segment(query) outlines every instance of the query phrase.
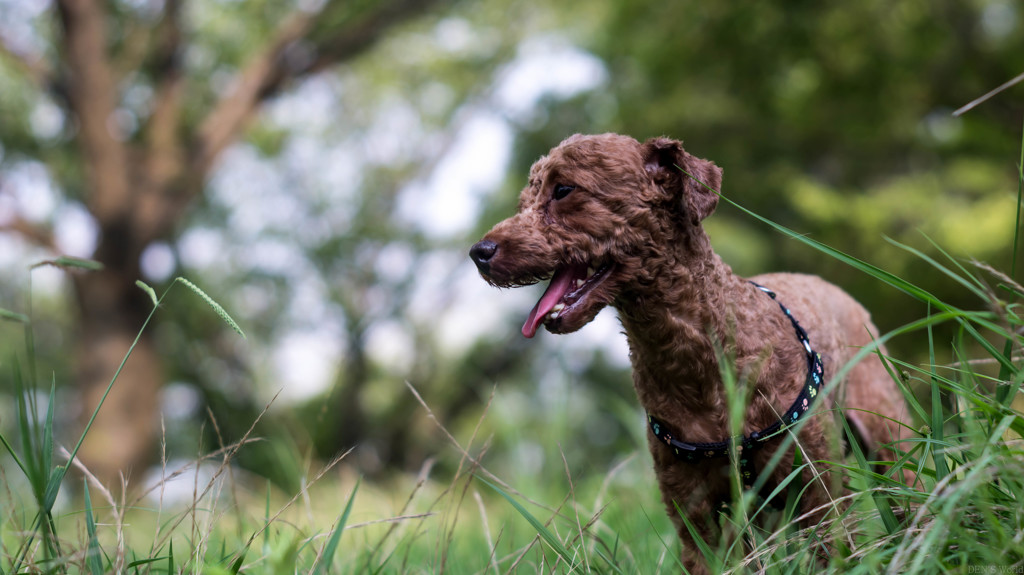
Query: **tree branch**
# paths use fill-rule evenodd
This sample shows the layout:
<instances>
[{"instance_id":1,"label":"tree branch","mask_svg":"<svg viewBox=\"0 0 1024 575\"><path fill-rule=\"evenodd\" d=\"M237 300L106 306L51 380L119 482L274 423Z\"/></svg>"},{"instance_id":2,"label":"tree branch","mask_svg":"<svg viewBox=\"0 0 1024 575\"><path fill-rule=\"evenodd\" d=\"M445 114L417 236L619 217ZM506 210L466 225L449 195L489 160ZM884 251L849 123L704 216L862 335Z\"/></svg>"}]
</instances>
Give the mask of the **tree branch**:
<instances>
[{"instance_id":1,"label":"tree branch","mask_svg":"<svg viewBox=\"0 0 1024 575\"><path fill-rule=\"evenodd\" d=\"M116 81L120 82L139 71L145 63L154 42L159 42L160 31L165 27L167 10L165 5L165 16L159 21L154 29L150 22L142 22L129 18L124 18L121 24L123 28L118 48L110 57L110 67Z\"/></svg>"},{"instance_id":2,"label":"tree branch","mask_svg":"<svg viewBox=\"0 0 1024 575\"><path fill-rule=\"evenodd\" d=\"M111 132L109 124L118 101L118 95L106 48L107 34L104 11L95 0L57 0L57 6L63 28L63 58L67 61L68 76L68 98L79 128L78 137L86 162L86 170L89 181L88 207L101 223L110 223L123 216L129 205L130 193L127 177L125 148Z\"/></svg>"},{"instance_id":3,"label":"tree branch","mask_svg":"<svg viewBox=\"0 0 1024 575\"><path fill-rule=\"evenodd\" d=\"M198 144L192 162L191 174L203 181L210 168L226 147L236 139L248 120L266 96L277 92L288 77L288 71L284 56L286 50L304 36L309 29L315 16L311 14L295 14L278 29L276 37L246 65L239 75L234 87L225 94L201 123L197 133ZM199 188L202 184L192 187Z\"/></svg>"},{"instance_id":4,"label":"tree branch","mask_svg":"<svg viewBox=\"0 0 1024 575\"><path fill-rule=\"evenodd\" d=\"M317 72L358 55L378 41L386 32L396 25L420 15L437 5L452 4L453 0L394 0L378 4L375 9L356 16L341 30L321 30L323 39L314 39L315 58L305 73ZM335 5L346 3L334 1Z\"/></svg>"},{"instance_id":5,"label":"tree branch","mask_svg":"<svg viewBox=\"0 0 1024 575\"><path fill-rule=\"evenodd\" d=\"M177 156L181 151L179 127L184 79L182 68L182 60L180 16L181 0L166 0L164 15L155 33L156 39L152 65L158 79L153 100L153 106L145 129L147 150L150 162L158 161L168 155ZM167 166L157 170L157 179L162 180L177 172L176 166Z\"/></svg>"},{"instance_id":6,"label":"tree branch","mask_svg":"<svg viewBox=\"0 0 1024 575\"><path fill-rule=\"evenodd\" d=\"M37 88L42 91L47 91L49 88L52 72L45 62L42 58L20 52L14 49L0 36L0 58L10 62Z\"/></svg>"},{"instance_id":7,"label":"tree branch","mask_svg":"<svg viewBox=\"0 0 1024 575\"><path fill-rule=\"evenodd\" d=\"M181 178L185 163L180 124L186 81L182 66L181 0L165 0L163 17L153 35L154 39L150 65L156 80L152 107L143 130L144 159L147 182L138 190L133 216L133 227L143 242L165 235L177 222L178 213L173 188L176 180Z\"/></svg>"},{"instance_id":8,"label":"tree branch","mask_svg":"<svg viewBox=\"0 0 1024 575\"><path fill-rule=\"evenodd\" d=\"M351 17L341 26L316 30L318 37L313 37L314 27L349 9L351 3L338 0L330 0L318 14L298 13L282 26L274 40L244 68L234 90L221 99L204 120L199 130L196 156L192 159L191 173L203 179L224 149L233 142L262 102L278 94L291 82L357 56L373 45L392 27L420 15L430 7L453 0L392 0L376 3L372 8Z\"/></svg>"},{"instance_id":9,"label":"tree branch","mask_svg":"<svg viewBox=\"0 0 1024 575\"><path fill-rule=\"evenodd\" d=\"M53 235L52 230L47 227L36 224L17 216L6 222L0 223L0 233L8 232L16 234L33 245L43 248L55 253L59 251L56 245L56 241Z\"/></svg>"}]
</instances>

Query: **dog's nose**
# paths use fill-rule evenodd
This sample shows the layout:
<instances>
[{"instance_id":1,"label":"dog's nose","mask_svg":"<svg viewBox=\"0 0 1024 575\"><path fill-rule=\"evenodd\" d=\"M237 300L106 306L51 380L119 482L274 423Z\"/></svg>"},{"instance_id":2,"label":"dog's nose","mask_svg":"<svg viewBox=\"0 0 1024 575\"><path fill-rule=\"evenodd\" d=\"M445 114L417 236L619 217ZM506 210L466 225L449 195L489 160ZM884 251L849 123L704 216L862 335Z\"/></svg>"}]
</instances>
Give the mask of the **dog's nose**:
<instances>
[{"instance_id":1,"label":"dog's nose","mask_svg":"<svg viewBox=\"0 0 1024 575\"><path fill-rule=\"evenodd\" d=\"M498 249L498 245L494 242L490 240L483 240L472 246L469 253L470 257L481 273L487 273L490 268L490 262Z\"/></svg>"}]
</instances>

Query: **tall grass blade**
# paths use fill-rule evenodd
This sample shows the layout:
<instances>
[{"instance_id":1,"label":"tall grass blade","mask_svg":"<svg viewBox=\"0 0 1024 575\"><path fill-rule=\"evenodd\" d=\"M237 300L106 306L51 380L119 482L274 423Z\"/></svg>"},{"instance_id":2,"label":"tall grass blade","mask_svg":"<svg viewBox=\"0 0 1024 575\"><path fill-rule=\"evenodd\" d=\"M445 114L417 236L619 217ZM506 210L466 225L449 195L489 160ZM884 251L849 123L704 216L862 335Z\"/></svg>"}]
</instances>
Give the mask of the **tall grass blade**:
<instances>
[{"instance_id":1,"label":"tall grass blade","mask_svg":"<svg viewBox=\"0 0 1024 575\"><path fill-rule=\"evenodd\" d=\"M681 518L685 525L695 544L707 563L711 571L717 573L722 571L722 561L701 535L700 532L689 517L680 509L677 503L673 501L677 515Z\"/></svg>"},{"instance_id":2,"label":"tall grass blade","mask_svg":"<svg viewBox=\"0 0 1024 575\"><path fill-rule=\"evenodd\" d=\"M578 565L576 558L569 552L558 538L538 519L517 501L502 489L486 480L478 476L477 479L484 483L504 498L515 508L517 512L527 520L536 531L541 538L565 563L571 571L575 570Z\"/></svg>"},{"instance_id":3,"label":"tall grass blade","mask_svg":"<svg viewBox=\"0 0 1024 575\"><path fill-rule=\"evenodd\" d=\"M41 469L44 477L48 477L52 466L53 446L53 432L55 408L54 409L55 387L55 375L52 376L51 387L48 400L46 419L43 429L43 435L41 449ZM45 509L49 511L50 507Z\"/></svg>"},{"instance_id":4,"label":"tall grass blade","mask_svg":"<svg viewBox=\"0 0 1024 575\"><path fill-rule=\"evenodd\" d=\"M871 492L872 499L888 535L893 535L899 532L900 524L892 509L892 501L883 493L875 490L878 482L875 478L871 465L867 460L860 443L856 438L846 417L841 417L844 432L847 438L847 447L854 455L858 468L863 471L866 482L866 490Z\"/></svg>"},{"instance_id":5,"label":"tall grass blade","mask_svg":"<svg viewBox=\"0 0 1024 575\"><path fill-rule=\"evenodd\" d=\"M802 449L794 449L794 458L791 472L784 481L788 483L786 487L786 500L783 507L784 515L787 519L791 520L797 516L799 499L802 491L800 483L792 480L799 477L804 463L804 454Z\"/></svg>"},{"instance_id":6,"label":"tall grass blade","mask_svg":"<svg viewBox=\"0 0 1024 575\"><path fill-rule=\"evenodd\" d=\"M264 519L264 524L269 524L271 520L270 508L271 504L271 482L268 478L267 482ZM270 540L269 542L270 532L266 528L263 532L263 547L266 549L270 547Z\"/></svg>"},{"instance_id":7,"label":"tall grass blade","mask_svg":"<svg viewBox=\"0 0 1024 575\"><path fill-rule=\"evenodd\" d=\"M1021 226L1022 203L1024 203L1024 122L1022 122L1021 143L1021 153L1020 160L1018 164L1018 193L1016 209L1016 215L1010 277L1015 280L1017 279L1016 272L1016 266L1018 257L1019 237Z\"/></svg>"},{"instance_id":8,"label":"tall grass blade","mask_svg":"<svg viewBox=\"0 0 1024 575\"><path fill-rule=\"evenodd\" d=\"M985 290L984 283L969 272L964 266L960 265L931 239L926 235L926 237L938 251L951 261L969 277L974 283L958 275L918 250L903 245L892 239L888 239L893 245L919 258L941 272L949 278L966 287L979 299L984 302L989 302L989 295ZM1000 365L1001 379L1005 381L1009 379L1011 374L1018 372L1010 356L1012 352L1012 345L1007 352L1000 352L986 338L982 336L974 326L962 319L958 320L971 335ZM992 331L998 335L1004 334L1004 329L985 318L975 316L972 320ZM939 309L952 309L952 307L941 302L926 302L930 305L937 303Z\"/></svg>"},{"instance_id":9,"label":"tall grass blade","mask_svg":"<svg viewBox=\"0 0 1024 575\"><path fill-rule=\"evenodd\" d=\"M37 502L41 503L45 488L42 477L41 464L38 451L33 440L38 436L37 431L38 427L35 420L34 400L30 397L31 391L26 385L19 361L15 360L13 364L14 376L14 390L16 398L16 413L21 445L21 452L24 462L23 470L36 498Z\"/></svg>"},{"instance_id":10,"label":"tall grass blade","mask_svg":"<svg viewBox=\"0 0 1024 575\"><path fill-rule=\"evenodd\" d=\"M14 460L16 464L25 476L28 476L28 471L18 454L1 432L0 434L0 442L8 452Z\"/></svg>"},{"instance_id":11,"label":"tall grass blade","mask_svg":"<svg viewBox=\"0 0 1024 575\"><path fill-rule=\"evenodd\" d=\"M1013 286L1009 285L1005 283L999 283L997 286L998 288L1003 290L1018 298L1024 298L1024 291L1022 291Z\"/></svg>"},{"instance_id":12,"label":"tall grass blade","mask_svg":"<svg viewBox=\"0 0 1024 575\"><path fill-rule=\"evenodd\" d=\"M677 167L683 173L708 190L716 194L723 200L753 218L765 224L786 236L801 242L829 256L869 275L923 302L931 303L941 309L949 311L955 309L944 303L928 291L874 265L849 255L828 245L796 232L756 213L746 208L710 187L681 168Z\"/></svg>"},{"instance_id":13,"label":"tall grass blade","mask_svg":"<svg viewBox=\"0 0 1024 575\"><path fill-rule=\"evenodd\" d=\"M977 297L983 301L987 300L988 295L985 291L983 283L958 262L927 235L922 233L925 239L940 253L952 262L962 272L963 276L959 275L941 264L933 258L917 249L887 237L885 238L887 242L911 254L930 265L943 274L972 292ZM973 281L969 281L962 276L966 277Z\"/></svg>"},{"instance_id":14,"label":"tall grass blade","mask_svg":"<svg viewBox=\"0 0 1024 575\"><path fill-rule=\"evenodd\" d=\"M982 452L983 457L996 456L991 451L1004 447L1003 439L1008 429L1010 429L1014 421L1019 416L1016 414L1012 414L1004 417L990 434L988 441L984 442Z\"/></svg>"},{"instance_id":15,"label":"tall grass blade","mask_svg":"<svg viewBox=\"0 0 1024 575\"><path fill-rule=\"evenodd\" d=\"M97 261L89 259L66 256L61 256L52 260L47 260L41 261L31 266L32 269L44 266L52 266L65 269L80 269L88 271L99 271L104 268L103 264Z\"/></svg>"},{"instance_id":16,"label":"tall grass blade","mask_svg":"<svg viewBox=\"0 0 1024 575\"><path fill-rule=\"evenodd\" d=\"M972 325L963 318L958 318L958 321L963 327L981 347L985 349L988 354L1000 364L1000 373L1005 373L1004 380L1009 379L1010 374L1016 374L1018 370L1013 364L1011 358L1000 351ZM1000 328L981 320L979 323L987 327L996 333L1003 333Z\"/></svg>"},{"instance_id":17,"label":"tall grass blade","mask_svg":"<svg viewBox=\"0 0 1024 575\"><path fill-rule=\"evenodd\" d=\"M1016 395L1019 385L1010 385L1010 380L1013 370L1008 366L1001 363L998 378L1005 385L998 385L996 389L996 399L1000 404L1008 406ZM1011 358L1014 345L1014 340L1012 334L1004 344L1002 355L1006 358Z\"/></svg>"},{"instance_id":18,"label":"tall grass blade","mask_svg":"<svg viewBox=\"0 0 1024 575\"><path fill-rule=\"evenodd\" d=\"M229 573L232 575L236 575L240 571L243 564L246 556L249 550L249 544L247 544L238 555L238 556L229 569Z\"/></svg>"},{"instance_id":19,"label":"tall grass blade","mask_svg":"<svg viewBox=\"0 0 1024 575\"><path fill-rule=\"evenodd\" d=\"M1017 280L1016 267L1018 258L1019 238L1021 223L1022 202L1024 204L1024 123L1022 123L1021 146L1021 154L1018 166L1018 191L1010 276L1012 280ZM997 388L996 395L998 401L1004 405L1008 405L1016 394L1018 386L1001 386ZM1007 338L1003 348L1003 355L1009 359L1012 355L1014 344L1014 339L1012 335ZM1010 377L1011 369L1005 365L1000 366L999 379L1006 382Z\"/></svg>"},{"instance_id":20,"label":"tall grass blade","mask_svg":"<svg viewBox=\"0 0 1024 575\"><path fill-rule=\"evenodd\" d=\"M182 283L203 299L215 312L226 323L237 333L244 338L246 337L244 333L239 326L224 309L223 307L197 286L190 281L182 277L178 277L174 281Z\"/></svg>"},{"instance_id":21,"label":"tall grass blade","mask_svg":"<svg viewBox=\"0 0 1024 575\"><path fill-rule=\"evenodd\" d=\"M103 269L104 265L96 260L66 256L62 256L55 259L54 261L55 265L64 268L73 268L82 269L90 271L98 271Z\"/></svg>"},{"instance_id":22,"label":"tall grass blade","mask_svg":"<svg viewBox=\"0 0 1024 575\"><path fill-rule=\"evenodd\" d=\"M314 568L313 575L323 575L329 571L342 533L343 532L354 503L356 494L359 488L360 482L357 481L344 510L330 538Z\"/></svg>"},{"instance_id":23,"label":"tall grass blade","mask_svg":"<svg viewBox=\"0 0 1024 575\"><path fill-rule=\"evenodd\" d=\"M162 557L156 557L152 558L148 558L140 559L129 562L126 566L127 569L135 569L140 566L151 564L161 561L166 558Z\"/></svg>"},{"instance_id":24,"label":"tall grass blade","mask_svg":"<svg viewBox=\"0 0 1024 575\"><path fill-rule=\"evenodd\" d=\"M44 511L49 513L52 509L55 503L64 476L66 472L66 466L61 466L54 467L53 472L48 474L46 486L41 504Z\"/></svg>"},{"instance_id":25,"label":"tall grass blade","mask_svg":"<svg viewBox=\"0 0 1024 575\"><path fill-rule=\"evenodd\" d=\"M36 369L35 337L32 322L31 324L32 310L31 272L29 275L29 289L27 294L26 311L29 321L23 324L23 329L28 371L29 375L28 380L33 388L39 380L37 376Z\"/></svg>"},{"instance_id":26,"label":"tall grass blade","mask_svg":"<svg viewBox=\"0 0 1024 575\"><path fill-rule=\"evenodd\" d=\"M24 324L30 324L30 318L26 315L10 311L4 308L0 308L0 319Z\"/></svg>"},{"instance_id":27,"label":"tall grass blade","mask_svg":"<svg viewBox=\"0 0 1024 575\"><path fill-rule=\"evenodd\" d=\"M154 289L147 284L141 280L136 280L136 286L143 290L150 298L154 306L155 307L159 305L159 299Z\"/></svg>"},{"instance_id":28,"label":"tall grass blade","mask_svg":"<svg viewBox=\"0 0 1024 575\"><path fill-rule=\"evenodd\" d=\"M20 414L22 409L23 397L22 398L23 388L19 367L16 358L13 362L14 368L14 390L16 397L16 408L19 414L18 421L18 426L21 433L22 444L24 447L24 427L21 422ZM1 432L0 435L0 441L11 456L22 473L28 479L31 475L31 471L8 440Z\"/></svg>"},{"instance_id":29,"label":"tall grass blade","mask_svg":"<svg viewBox=\"0 0 1024 575\"><path fill-rule=\"evenodd\" d=\"M944 409L942 403L942 392L936 372L936 364L933 327L929 325L927 329L929 356L929 361L931 399L931 436L939 447L937 453L933 444L932 454L936 475L936 479L942 481L949 473L943 446L944 442ZM931 316L930 305L926 315Z\"/></svg>"},{"instance_id":30,"label":"tall grass blade","mask_svg":"<svg viewBox=\"0 0 1024 575\"><path fill-rule=\"evenodd\" d=\"M83 491L85 510L87 536L86 565L91 575L103 575L102 557L98 541L91 498L87 480L83 480Z\"/></svg>"}]
</instances>

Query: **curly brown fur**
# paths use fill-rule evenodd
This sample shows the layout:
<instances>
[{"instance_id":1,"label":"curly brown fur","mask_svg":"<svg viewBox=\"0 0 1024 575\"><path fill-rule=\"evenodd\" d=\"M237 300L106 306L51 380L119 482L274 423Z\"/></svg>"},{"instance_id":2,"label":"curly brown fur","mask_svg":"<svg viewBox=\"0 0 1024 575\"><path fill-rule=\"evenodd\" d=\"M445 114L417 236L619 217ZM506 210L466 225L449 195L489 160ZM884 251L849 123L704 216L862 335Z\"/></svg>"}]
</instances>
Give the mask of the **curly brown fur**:
<instances>
[{"instance_id":1,"label":"curly brown fur","mask_svg":"<svg viewBox=\"0 0 1024 575\"><path fill-rule=\"evenodd\" d=\"M628 339L636 392L642 406L687 442L719 442L730 435L725 396L718 357L727 357L751 389L743 430L745 435L768 427L791 406L807 376L806 354L777 303L732 271L713 250L700 222L716 208L722 173L718 166L684 152L680 142L658 137L642 143L624 135L571 136L533 165L516 214L498 224L469 252L483 277L494 286L525 286L552 277L551 284L522 329L531 338L541 324L554 334L578 330L608 304L616 308ZM816 402L815 415L801 428L797 440L807 462L837 461L840 431L833 417L821 413L841 400L847 418L879 458L893 460L893 453L882 445L904 438L906 411L903 398L877 358L870 357L853 368L834 394ZM807 331L812 345L824 358L826 381L877 334L867 312L842 290L814 276L779 273L750 278L774 291ZM712 508L731 494L726 458L696 464L677 461L670 449L648 432L648 442L665 505L682 540L684 565L692 572L706 569L676 508L683 510L706 538L714 533ZM817 464L818 479L810 469L802 477L809 486L801 500L802 512L826 506L840 491L839 475ZM789 474L793 458L792 447L768 479L771 486ZM756 453L756 467L763 470L782 440L776 438ZM805 520L812 526L823 517L820 511Z\"/></svg>"}]
</instances>

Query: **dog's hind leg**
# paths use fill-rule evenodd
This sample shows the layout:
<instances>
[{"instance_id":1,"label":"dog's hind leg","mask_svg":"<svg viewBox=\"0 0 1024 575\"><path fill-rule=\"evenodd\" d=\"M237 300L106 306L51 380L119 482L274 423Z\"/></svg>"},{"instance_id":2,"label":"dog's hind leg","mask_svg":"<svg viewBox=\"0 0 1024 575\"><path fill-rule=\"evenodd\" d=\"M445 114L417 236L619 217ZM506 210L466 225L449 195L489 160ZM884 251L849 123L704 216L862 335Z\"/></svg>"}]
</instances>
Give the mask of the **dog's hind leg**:
<instances>
[{"instance_id":1,"label":"dog's hind leg","mask_svg":"<svg viewBox=\"0 0 1024 575\"><path fill-rule=\"evenodd\" d=\"M909 445L902 441L911 438L914 432L907 423L910 419L906 404L898 387L877 357L872 356L866 358L854 367L848 376L842 399L843 414L863 441L867 457L895 463L897 456L892 446L899 450L909 450ZM907 465L902 471L902 477L906 485L913 485L917 476Z\"/></svg>"}]
</instances>

